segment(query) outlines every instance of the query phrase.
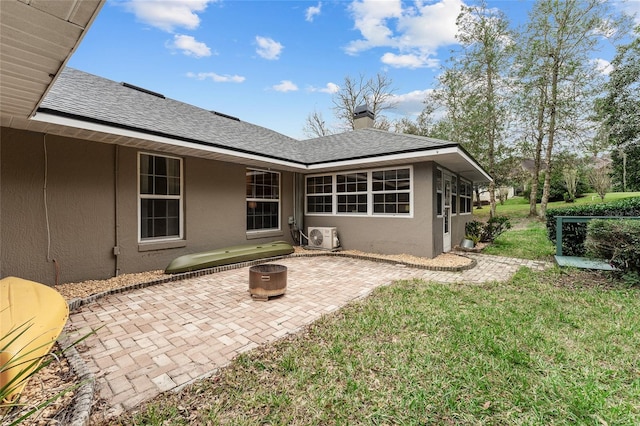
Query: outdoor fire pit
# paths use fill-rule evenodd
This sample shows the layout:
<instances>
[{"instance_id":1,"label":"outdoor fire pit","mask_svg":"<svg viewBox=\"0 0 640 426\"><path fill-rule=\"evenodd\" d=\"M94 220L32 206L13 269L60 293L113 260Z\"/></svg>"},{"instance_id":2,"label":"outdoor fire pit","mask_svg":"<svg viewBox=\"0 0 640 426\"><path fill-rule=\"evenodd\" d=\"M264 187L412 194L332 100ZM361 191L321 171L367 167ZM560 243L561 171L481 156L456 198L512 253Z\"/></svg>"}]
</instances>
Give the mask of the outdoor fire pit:
<instances>
[{"instance_id":1,"label":"outdoor fire pit","mask_svg":"<svg viewBox=\"0 0 640 426\"><path fill-rule=\"evenodd\" d=\"M274 264L263 264L250 267L249 274L249 291L253 299L261 301L266 301L271 297L278 296L285 293L287 281L287 267L282 265Z\"/></svg>"}]
</instances>

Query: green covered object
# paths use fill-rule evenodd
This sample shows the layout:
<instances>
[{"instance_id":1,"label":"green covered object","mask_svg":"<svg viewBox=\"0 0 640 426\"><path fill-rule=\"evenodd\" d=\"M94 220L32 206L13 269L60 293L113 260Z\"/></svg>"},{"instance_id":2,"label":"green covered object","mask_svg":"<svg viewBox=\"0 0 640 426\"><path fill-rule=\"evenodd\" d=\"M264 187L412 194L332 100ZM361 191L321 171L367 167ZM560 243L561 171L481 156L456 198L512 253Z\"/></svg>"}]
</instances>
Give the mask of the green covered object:
<instances>
[{"instance_id":1,"label":"green covered object","mask_svg":"<svg viewBox=\"0 0 640 426\"><path fill-rule=\"evenodd\" d=\"M221 248L210 251L190 254L178 257L169 263L165 270L166 274L173 274L186 272L231 264L285 255L293 253L294 249L289 243L283 241L233 246Z\"/></svg>"}]
</instances>

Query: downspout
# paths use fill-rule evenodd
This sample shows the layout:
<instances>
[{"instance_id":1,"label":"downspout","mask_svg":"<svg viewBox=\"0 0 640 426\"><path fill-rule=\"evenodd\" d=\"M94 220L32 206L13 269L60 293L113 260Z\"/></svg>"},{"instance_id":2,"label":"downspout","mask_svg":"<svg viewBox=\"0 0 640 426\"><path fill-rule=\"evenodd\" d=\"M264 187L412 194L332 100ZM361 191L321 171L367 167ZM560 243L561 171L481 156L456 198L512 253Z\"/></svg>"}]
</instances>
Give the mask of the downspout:
<instances>
[{"instance_id":1,"label":"downspout","mask_svg":"<svg viewBox=\"0 0 640 426\"><path fill-rule=\"evenodd\" d=\"M115 214L114 227L115 225L114 234L115 244L113 248L113 252L115 259L115 266L114 275L115 277L119 276L120 271L119 260L120 251L119 242L119 145L115 144L114 173L114 216Z\"/></svg>"},{"instance_id":2,"label":"downspout","mask_svg":"<svg viewBox=\"0 0 640 426\"><path fill-rule=\"evenodd\" d=\"M294 222L292 225L292 231L298 237L296 243L302 246L302 239L304 226L303 205L304 207L303 201L304 193L302 185L303 181L303 176L298 173L293 173L293 212Z\"/></svg>"}]
</instances>

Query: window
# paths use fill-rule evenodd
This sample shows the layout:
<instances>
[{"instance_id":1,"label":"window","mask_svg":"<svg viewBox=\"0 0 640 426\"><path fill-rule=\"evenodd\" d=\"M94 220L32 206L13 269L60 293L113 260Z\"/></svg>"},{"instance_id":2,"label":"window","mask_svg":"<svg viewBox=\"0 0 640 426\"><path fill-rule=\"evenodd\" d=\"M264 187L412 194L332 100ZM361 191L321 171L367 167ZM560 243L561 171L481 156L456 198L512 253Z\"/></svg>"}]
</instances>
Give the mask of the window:
<instances>
[{"instance_id":1,"label":"window","mask_svg":"<svg viewBox=\"0 0 640 426\"><path fill-rule=\"evenodd\" d=\"M452 214L456 214L457 212L458 201L457 194L458 190L457 189L458 186L457 182L457 178L456 176L452 176L451 181L451 185L452 207Z\"/></svg>"},{"instance_id":2,"label":"window","mask_svg":"<svg viewBox=\"0 0 640 426\"><path fill-rule=\"evenodd\" d=\"M279 213L280 211L280 199L279 195L280 189L280 174L276 172L248 169L246 172L246 205L247 231L255 231L276 230L280 229Z\"/></svg>"},{"instance_id":3,"label":"window","mask_svg":"<svg viewBox=\"0 0 640 426\"><path fill-rule=\"evenodd\" d=\"M374 214L410 214L410 169L398 169L396 170L373 171L372 176L373 208Z\"/></svg>"},{"instance_id":4,"label":"window","mask_svg":"<svg viewBox=\"0 0 640 426\"><path fill-rule=\"evenodd\" d=\"M367 189L367 183L368 177L366 172L358 172L360 173L340 174L336 176L337 208L338 213L367 214L368 206Z\"/></svg>"},{"instance_id":5,"label":"window","mask_svg":"<svg viewBox=\"0 0 640 426\"><path fill-rule=\"evenodd\" d=\"M472 196L473 192L471 183L460 180L460 213L472 213Z\"/></svg>"},{"instance_id":6,"label":"window","mask_svg":"<svg viewBox=\"0 0 640 426\"><path fill-rule=\"evenodd\" d=\"M307 200L307 212L312 213L326 213L331 214L333 211L332 195L333 189L333 176L317 176L307 178L306 184Z\"/></svg>"},{"instance_id":7,"label":"window","mask_svg":"<svg viewBox=\"0 0 640 426\"><path fill-rule=\"evenodd\" d=\"M182 239L182 159L178 158L140 153L138 158L139 162L139 215L140 219L139 228L139 241L163 239Z\"/></svg>"},{"instance_id":8,"label":"window","mask_svg":"<svg viewBox=\"0 0 640 426\"><path fill-rule=\"evenodd\" d=\"M441 216L443 213L443 197L442 193L443 181L443 175L442 170L438 169L436 171L436 200L437 212L437 216Z\"/></svg>"},{"instance_id":9,"label":"window","mask_svg":"<svg viewBox=\"0 0 640 426\"><path fill-rule=\"evenodd\" d=\"M310 176L306 178L306 214L374 215L411 216L411 167L405 168L361 171L318 176Z\"/></svg>"}]
</instances>

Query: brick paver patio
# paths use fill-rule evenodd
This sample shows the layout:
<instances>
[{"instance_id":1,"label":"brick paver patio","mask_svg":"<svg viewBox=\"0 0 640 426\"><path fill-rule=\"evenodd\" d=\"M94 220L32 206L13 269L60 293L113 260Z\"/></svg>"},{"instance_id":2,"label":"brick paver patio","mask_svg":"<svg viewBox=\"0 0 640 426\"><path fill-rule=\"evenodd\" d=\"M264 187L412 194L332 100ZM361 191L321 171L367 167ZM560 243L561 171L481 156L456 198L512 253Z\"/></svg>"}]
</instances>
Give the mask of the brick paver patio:
<instances>
[{"instance_id":1,"label":"brick paver patio","mask_svg":"<svg viewBox=\"0 0 640 426\"><path fill-rule=\"evenodd\" d=\"M108 402L110 416L129 409L165 391L175 389L214 372L227 364L238 354L295 332L325 314L333 311L353 300L366 296L376 287L389 284L398 279L418 278L448 283L459 282L476 283L507 280L522 265L537 269L546 267L545 263L493 256L470 254L478 263L475 268L462 272L437 272L366 260L332 256L292 257L273 262L289 267L286 295L263 302L252 300L248 292L249 268L245 267L170 283L152 286L106 297L73 313L67 326L80 336L91 328L104 327L86 341L88 348L81 355L96 378L98 397Z\"/></svg>"}]
</instances>

